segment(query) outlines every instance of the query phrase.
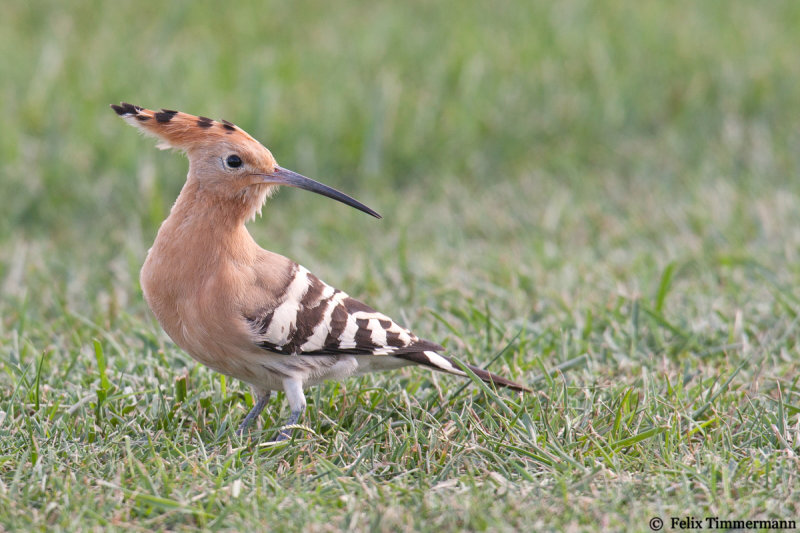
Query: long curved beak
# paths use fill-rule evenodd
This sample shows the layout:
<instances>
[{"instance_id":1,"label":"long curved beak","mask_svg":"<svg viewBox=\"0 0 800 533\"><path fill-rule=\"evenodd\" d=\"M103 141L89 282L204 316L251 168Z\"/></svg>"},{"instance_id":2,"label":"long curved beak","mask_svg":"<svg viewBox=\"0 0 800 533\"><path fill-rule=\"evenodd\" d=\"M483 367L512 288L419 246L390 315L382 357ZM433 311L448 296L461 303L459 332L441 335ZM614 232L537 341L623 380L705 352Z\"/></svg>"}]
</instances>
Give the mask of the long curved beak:
<instances>
[{"instance_id":1,"label":"long curved beak","mask_svg":"<svg viewBox=\"0 0 800 533\"><path fill-rule=\"evenodd\" d=\"M271 184L295 187L316 193L338 201L362 211L378 219L382 218L380 214L349 196L335 189L309 178L289 170L277 167L271 174L262 174L266 182Z\"/></svg>"}]
</instances>

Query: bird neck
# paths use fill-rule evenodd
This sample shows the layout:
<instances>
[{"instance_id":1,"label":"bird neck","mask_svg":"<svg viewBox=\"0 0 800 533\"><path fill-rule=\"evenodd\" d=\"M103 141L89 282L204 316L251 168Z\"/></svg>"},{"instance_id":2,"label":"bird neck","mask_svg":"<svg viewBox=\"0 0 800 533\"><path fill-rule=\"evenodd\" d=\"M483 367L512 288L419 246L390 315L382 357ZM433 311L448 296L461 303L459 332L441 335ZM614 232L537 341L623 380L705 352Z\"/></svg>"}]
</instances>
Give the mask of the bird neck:
<instances>
[{"instance_id":1,"label":"bird neck","mask_svg":"<svg viewBox=\"0 0 800 533\"><path fill-rule=\"evenodd\" d=\"M228 256L237 256L248 253L258 246L250 235L245 226L248 215L246 203L239 198L223 197L204 187L195 180L190 179L186 182L170 212L159 231L156 244L178 243L204 251L202 255L210 259L221 255Z\"/></svg>"}]
</instances>

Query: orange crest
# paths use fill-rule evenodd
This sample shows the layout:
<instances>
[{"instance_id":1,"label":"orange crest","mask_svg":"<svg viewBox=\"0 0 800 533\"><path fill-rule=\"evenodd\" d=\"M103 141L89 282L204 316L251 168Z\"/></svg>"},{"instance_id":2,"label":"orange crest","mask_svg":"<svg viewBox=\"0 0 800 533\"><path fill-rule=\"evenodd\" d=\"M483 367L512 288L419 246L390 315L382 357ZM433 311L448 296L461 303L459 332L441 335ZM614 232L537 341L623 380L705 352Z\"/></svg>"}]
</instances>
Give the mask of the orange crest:
<instances>
[{"instance_id":1,"label":"orange crest","mask_svg":"<svg viewBox=\"0 0 800 533\"><path fill-rule=\"evenodd\" d=\"M123 102L119 105L111 105L112 109L127 122L144 133L159 139L158 147L162 149L172 148L187 151L193 148L221 142L236 143L244 141L258 142L243 130L226 120L216 121L209 118L166 109L155 111Z\"/></svg>"}]
</instances>

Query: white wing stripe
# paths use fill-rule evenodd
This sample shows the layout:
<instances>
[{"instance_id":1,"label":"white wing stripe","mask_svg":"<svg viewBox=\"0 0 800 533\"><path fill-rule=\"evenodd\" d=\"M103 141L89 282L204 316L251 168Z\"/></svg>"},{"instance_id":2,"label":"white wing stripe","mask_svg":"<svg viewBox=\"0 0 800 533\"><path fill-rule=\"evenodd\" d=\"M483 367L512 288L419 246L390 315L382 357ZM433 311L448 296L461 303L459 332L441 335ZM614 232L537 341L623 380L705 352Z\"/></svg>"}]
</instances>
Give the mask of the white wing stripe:
<instances>
[{"instance_id":1,"label":"white wing stripe","mask_svg":"<svg viewBox=\"0 0 800 533\"><path fill-rule=\"evenodd\" d=\"M359 329L354 314L348 314L346 325L342 333L339 337L339 349L351 349L356 347L355 336Z\"/></svg>"},{"instance_id":2,"label":"white wing stripe","mask_svg":"<svg viewBox=\"0 0 800 533\"><path fill-rule=\"evenodd\" d=\"M290 335L295 326L300 303L301 300L309 288L308 270L299 265L294 277L286 291L284 300L275 310L267 330L264 337L270 342L280 347L289 341Z\"/></svg>"},{"instance_id":3,"label":"white wing stripe","mask_svg":"<svg viewBox=\"0 0 800 533\"><path fill-rule=\"evenodd\" d=\"M373 345L380 347L386 346L387 342L386 330L381 326L379 319L375 318L371 318L369 321L368 326L371 332L371 340Z\"/></svg>"}]
</instances>

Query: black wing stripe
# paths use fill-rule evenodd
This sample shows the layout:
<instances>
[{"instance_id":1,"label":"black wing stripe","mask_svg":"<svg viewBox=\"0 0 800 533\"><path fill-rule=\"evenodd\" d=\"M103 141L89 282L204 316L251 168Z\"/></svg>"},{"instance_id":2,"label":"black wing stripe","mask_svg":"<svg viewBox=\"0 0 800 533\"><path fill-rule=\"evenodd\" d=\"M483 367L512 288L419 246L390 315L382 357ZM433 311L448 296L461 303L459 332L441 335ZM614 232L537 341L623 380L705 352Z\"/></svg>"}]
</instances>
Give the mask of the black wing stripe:
<instances>
[{"instance_id":1,"label":"black wing stripe","mask_svg":"<svg viewBox=\"0 0 800 533\"><path fill-rule=\"evenodd\" d=\"M348 316L347 310L345 308L342 304L338 304L333 310L331 317L329 332L324 342L325 348L338 346L340 336L342 335L347 324Z\"/></svg>"},{"instance_id":2,"label":"black wing stripe","mask_svg":"<svg viewBox=\"0 0 800 533\"><path fill-rule=\"evenodd\" d=\"M368 349L373 350L379 346L373 342L373 332L370 328L370 319L356 319L356 324L358 328L355 335L355 342L357 347L361 349Z\"/></svg>"}]
</instances>

